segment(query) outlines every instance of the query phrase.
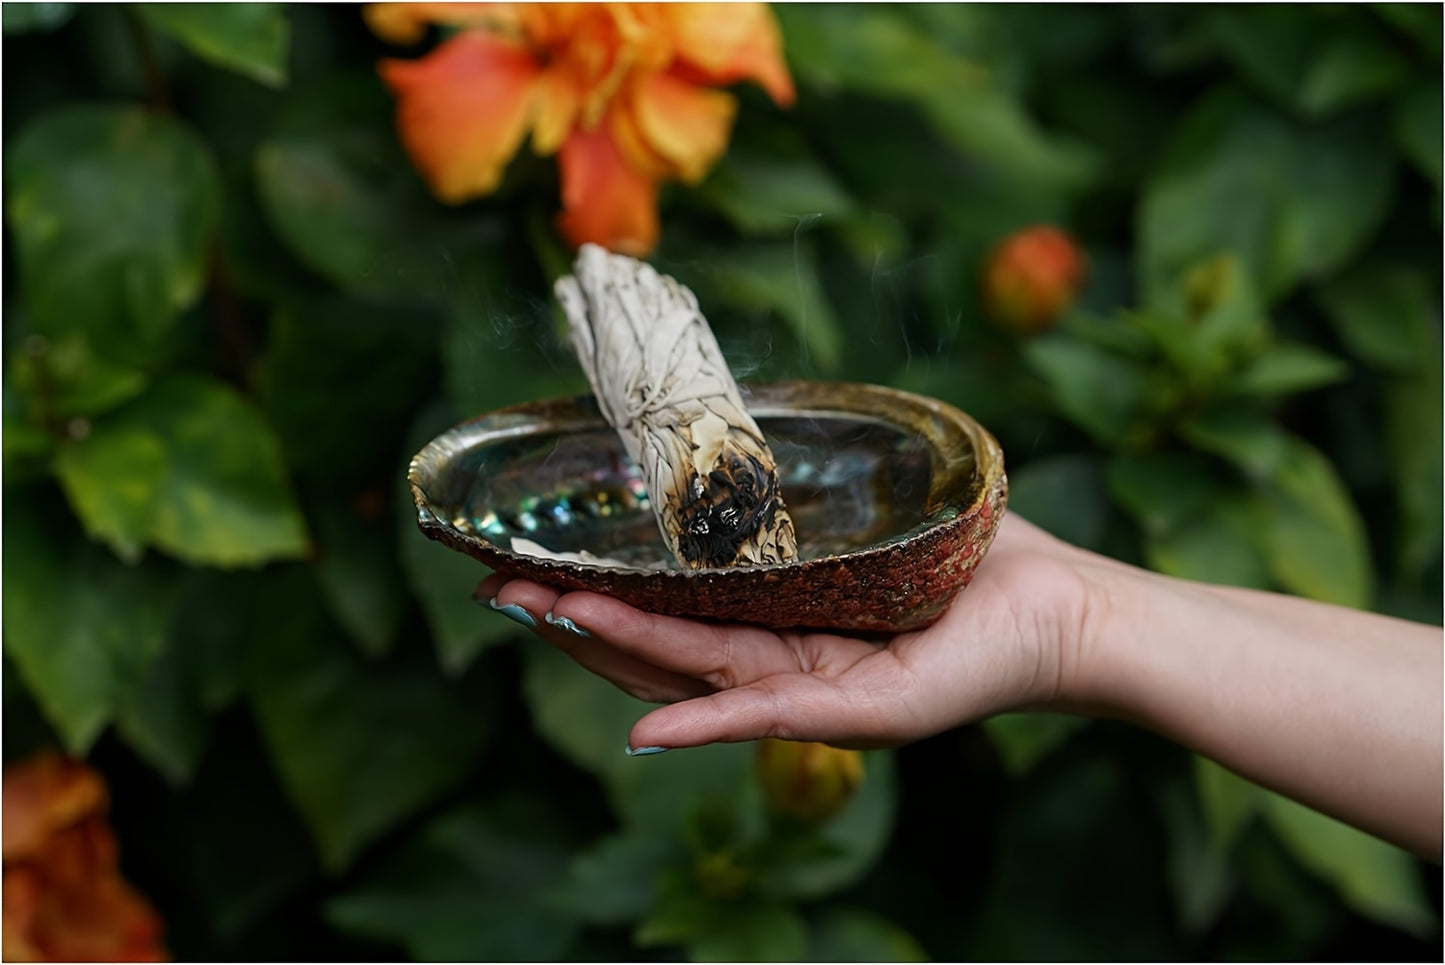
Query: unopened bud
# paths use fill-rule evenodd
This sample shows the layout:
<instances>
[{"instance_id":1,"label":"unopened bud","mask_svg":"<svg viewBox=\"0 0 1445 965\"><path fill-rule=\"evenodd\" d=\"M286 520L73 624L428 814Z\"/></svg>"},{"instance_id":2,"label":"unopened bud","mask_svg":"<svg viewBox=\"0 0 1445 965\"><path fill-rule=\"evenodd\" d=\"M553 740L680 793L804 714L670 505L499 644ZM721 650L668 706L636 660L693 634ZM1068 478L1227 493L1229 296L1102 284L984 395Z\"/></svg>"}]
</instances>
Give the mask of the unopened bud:
<instances>
[{"instance_id":1,"label":"unopened bud","mask_svg":"<svg viewBox=\"0 0 1445 965\"><path fill-rule=\"evenodd\" d=\"M811 824L821 824L839 812L852 798L864 777L862 757L859 752L836 748L820 743L764 739L758 743L756 761L758 772L770 810L776 815Z\"/></svg>"},{"instance_id":2,"label":"unopened bud","mask_svg":"<svg viewBox=\"0 0 1445 965\"><path fill-rule=\"evenodd\" d=\"M1083 283L1086 271L1086 257L1071 238L1059 229L1049 226L1037 226L1016 232L1003 240L990 254L985 263L982 282L984 308L991 319L1004 328L1018 333L1035 333L1051 327L1062 312L1071 305Z\"/></svg>"}]
</instances>

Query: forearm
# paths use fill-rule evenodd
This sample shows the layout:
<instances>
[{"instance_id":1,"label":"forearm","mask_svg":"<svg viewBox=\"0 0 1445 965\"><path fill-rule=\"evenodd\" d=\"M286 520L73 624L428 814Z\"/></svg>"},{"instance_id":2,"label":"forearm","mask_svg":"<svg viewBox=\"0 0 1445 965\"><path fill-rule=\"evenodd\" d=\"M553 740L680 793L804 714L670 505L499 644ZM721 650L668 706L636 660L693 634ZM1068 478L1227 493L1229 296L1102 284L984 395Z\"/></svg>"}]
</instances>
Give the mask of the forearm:
<instances>
[{"instance_id":1,"label":"forearm","mask_svg":"<svg viewBox=\"0 0 1445 965\"><path fill-rule=\"evenodd\" d=\"M1120 566L1096 566L1076 696L1100 712L1135 721L1219 762L1247 778L1438 861L1441 847L1442 793L1442 643L1441 630L1390 618L1279 595L1190 583Z\"/></svg>"}]
</instances>

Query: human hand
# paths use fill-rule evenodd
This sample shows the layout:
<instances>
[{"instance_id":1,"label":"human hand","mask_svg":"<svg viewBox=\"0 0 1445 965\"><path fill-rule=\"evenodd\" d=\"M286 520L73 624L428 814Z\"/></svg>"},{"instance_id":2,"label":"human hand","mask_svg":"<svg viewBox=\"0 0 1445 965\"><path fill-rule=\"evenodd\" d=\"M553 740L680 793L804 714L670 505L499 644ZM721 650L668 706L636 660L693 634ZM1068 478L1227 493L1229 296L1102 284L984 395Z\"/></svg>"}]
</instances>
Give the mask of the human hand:
<instances>
[{"instance_id":1,"label":"human hand","mask_svg":"<svg viewBox=\"0 0 1445 965\"><path fill-rule=\"evenodd\" d=\"M583 665L637 698L670 705L645 715L633 728L628 746L671 748L772 737L864 747L897 746L1000 711L1067 700L1081 649L1088 590L1079 569L1089 557L1012 514L1003 520L994 543L969 586L933 626L887 638L869 639L830 632L778 631L751 625L709 623L646 613L614 599L590 592L568 592L495 574L478 587L476 598L525 611L535 624L535 632Z\"/></svg>"}]
</instances>

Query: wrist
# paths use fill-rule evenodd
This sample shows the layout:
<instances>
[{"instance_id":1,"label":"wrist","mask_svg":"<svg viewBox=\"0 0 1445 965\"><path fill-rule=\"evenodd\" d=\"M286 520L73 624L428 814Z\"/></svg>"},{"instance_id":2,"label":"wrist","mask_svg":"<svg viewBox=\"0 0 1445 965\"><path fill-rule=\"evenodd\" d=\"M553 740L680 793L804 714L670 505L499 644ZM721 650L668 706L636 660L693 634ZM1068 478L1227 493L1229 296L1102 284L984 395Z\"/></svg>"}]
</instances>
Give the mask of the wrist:
<instances>
[{"instance_id":1,"label":"wrist","mask_svg":"<svg viewBox=\"0 0 1445 965\"><path fill-rule=\"evenodd\" d=\"M1059 691L1054 708L1088 716L1131 718L1138 712L1136 695L1139 673L1138 648L1148 635L1141 630L1152 623L1147 611L1151 602L1168 590L1169 578L1103 557L1081 553L1075 567L1081 585L1080 602L1074 631L1062 636Z\"/></svg>"}]
</instances>

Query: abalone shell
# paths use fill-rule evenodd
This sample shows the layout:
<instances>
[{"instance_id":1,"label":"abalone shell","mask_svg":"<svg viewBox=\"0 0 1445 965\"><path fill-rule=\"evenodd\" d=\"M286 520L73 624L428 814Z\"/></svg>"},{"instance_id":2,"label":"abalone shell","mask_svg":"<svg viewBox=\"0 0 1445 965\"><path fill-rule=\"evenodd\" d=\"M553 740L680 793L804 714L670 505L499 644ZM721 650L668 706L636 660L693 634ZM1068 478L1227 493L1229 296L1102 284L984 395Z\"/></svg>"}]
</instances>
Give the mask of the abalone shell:
<instances>
[{"instance_id":1,"label":"abalone shell","mask_svg":"<svg viewBox=\"0 0 1445 965\"><path fill-rule=\"evenodd\" d=\"M531 402L478 416L439 435L411 460L408 479L423 533L501 572L562 588L598 591L655 613L769 625L890 633L924 626L936 619L969 580L990 544L1006 505L1007 485L1001 450L991 434L966 414L937 400L876 385L795 380L744 388L744 397L778 461L783 495L797 529L800 558L784 564L722 569L684 569L673 560L660 534L640 473L589 396Z\"/></svg>"}]
</instances>

